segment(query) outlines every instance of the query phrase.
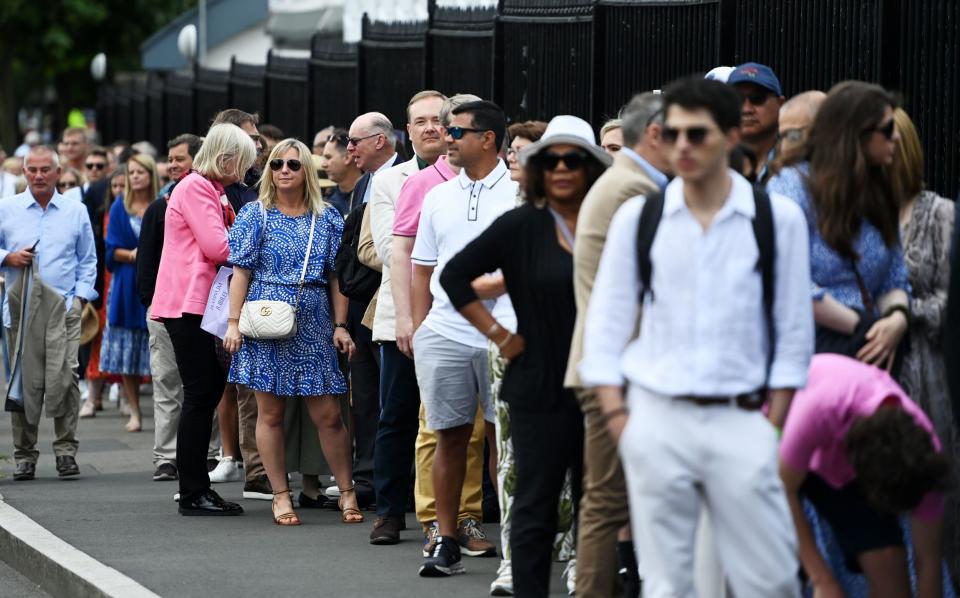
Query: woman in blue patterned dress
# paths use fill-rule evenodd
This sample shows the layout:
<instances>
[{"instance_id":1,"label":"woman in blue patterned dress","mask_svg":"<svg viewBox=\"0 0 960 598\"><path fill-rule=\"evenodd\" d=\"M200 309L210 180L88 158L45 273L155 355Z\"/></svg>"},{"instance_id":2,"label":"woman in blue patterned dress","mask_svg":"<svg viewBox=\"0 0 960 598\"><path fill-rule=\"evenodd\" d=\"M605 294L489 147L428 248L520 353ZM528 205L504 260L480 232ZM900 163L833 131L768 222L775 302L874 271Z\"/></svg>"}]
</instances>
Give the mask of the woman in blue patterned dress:
<instances>
[{"instance_id":1,"label":"woman in blue patterned dress","mask_svg":"<svg viewBox=\"0 0 960 598\"><path fill-rule=\"evenodd\" d=\"M898 133L894 121L895 99L880 86L849 80L833 87L816 115L800 163L787 166L768 183L768 191L784 195L799 203L807 218L810 236L810 259L814 316L817 329L817 352L841 353L889 370L893 369L901 340L908 330L908 275L899 238L899 202L888 172L894 161ZM814 582L814 595L835 595L824 588L853 597L865 595L863 577L850 570L836 547L828 524L810 503L804 500L804 514L814 531L820 553L828 560L833 578Z\"/></svg>"},{"instance_id":2,"label":"woman in blue patterned dress","mask_svg":"<svg viewBox=\"0 0 960 598\"><path fill-rule=\"evenodd\" d=\"M898 347L908 328L908 275L899 238L898 200L890 176L898 134L894 124L895 99L880 86L857 81L846 81L833 87L816 115L808 137L805 162L785 168L768 183L768 190L792 198L803 208L809 223L813 304L817 333L817 352L843 353L890 371L899 355Z\"/></svg>"},{"instance_id":3,"label":"woman in blue patterned dress","mask_svg":"<svg viewBox=\"0 0 960 598\"><path fill-rule=\"evenodd\" d=\"M343 218L323 201L308 147L295 139L284 139L272 149L260 185L260 201L246 205L239 213L229 233L230 261L235 267L230 289L230 320L223 347L234 355L227 380L253 388L259 408L256 433L257 447L274 490L273 513L277 525L300 525L300 520L294 512L286 477L283 434L284 400L303 400L317 429L323 453L337 481L352 479L349 441L337 397L347 391L347 384L337 365L337 350L352 355L355 346L346 330L347 298L340 293L333 265L343 231ZM256 340L240 336L239 315L244 301L275 300L296 305L297 332L292 338L280 340ZM352 487L342 487L340 504L345 524L363 522ZM314 232L304 284L298 294L298 289L312 225ZM331 321L331 297L335 322Z\"/></svg>"},{"instance_id":4,"label":"woman in blue patterned dress","mask_svg":"<svg viewBox=\"0 0 960 598\"><path fill-rule=\"evenodd\" d=\"M115 199L110 211L105 239L105 267L112 275L107 296L107 319L101 343L99 368L103 372L122 376L125 397L131 413L125 427L128 432L141 431L141 415L139 403L139 388L143 376L150 376L149 337L146 322L146 309L139 300L136 284L136 262L142 218L146 209L158 195L158 178L154 160L147 154L138 154L131 157L126 166L125 186L123 194Z\"/></svg>"}]
</instances>

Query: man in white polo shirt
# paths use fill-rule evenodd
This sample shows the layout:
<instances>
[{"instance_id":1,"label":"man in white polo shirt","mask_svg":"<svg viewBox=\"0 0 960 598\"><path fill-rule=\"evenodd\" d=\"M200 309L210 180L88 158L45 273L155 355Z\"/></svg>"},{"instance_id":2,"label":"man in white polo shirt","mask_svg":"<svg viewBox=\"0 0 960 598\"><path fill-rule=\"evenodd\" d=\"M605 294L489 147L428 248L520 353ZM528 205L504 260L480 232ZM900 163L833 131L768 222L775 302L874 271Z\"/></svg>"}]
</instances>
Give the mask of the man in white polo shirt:
<instances>
[{"instance_id":1,"label":"man in white polo shirt","mask_svg":"<svg viewBox=\"0 0 960 598\"><path fill-rule=\"evenodd\" d=\"M487 101L465 103L452 110L446 137L449 162L462 168L458 176L435 187L425 197L411 260L413 264L412 305L415 334L413 340L414 361L428 426L437 432L438 438L433 474L439 537L420 569L420 576L441 577L463 572L457 535L457 518L466 465L467 450L479 401L484 406L488 437L493 448L493 410L488 391L487 339L456 311L438 281L446 263L499 216L514 207L518 188L498 154L505 135L505 116L497 105ZM507 297L502 296L494 311L512 310Z\"/></svg>"}]
</instances>

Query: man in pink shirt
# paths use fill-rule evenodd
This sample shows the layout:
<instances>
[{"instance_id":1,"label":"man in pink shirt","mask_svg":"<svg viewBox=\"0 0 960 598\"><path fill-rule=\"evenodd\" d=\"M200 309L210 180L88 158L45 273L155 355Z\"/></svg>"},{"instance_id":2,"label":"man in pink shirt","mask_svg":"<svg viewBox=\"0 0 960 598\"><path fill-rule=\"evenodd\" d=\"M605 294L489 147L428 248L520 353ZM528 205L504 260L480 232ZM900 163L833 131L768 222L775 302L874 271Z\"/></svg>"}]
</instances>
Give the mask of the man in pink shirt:
<instances>
[{"instance_id":1,"label":"man in pink shirt","mask_svg":"<svg viewBox=\"0 0 960 598\"><path fill-rule=\"evenodd\" d=\"M812 358L807 386L796 394L785 423L780 448L780 473L797 530L801 563L814 589L814 597L845 595L817 547L801 505L801 496L809 500L832 529L850 569L865 573L872 596L910 596L906 554L898 516L908 510L916 561L918 597L941 596L941 536L945 500L940 492L951 467L928 418L885 371L841 355L820 354Z\"/></svg>"}]
</instances>

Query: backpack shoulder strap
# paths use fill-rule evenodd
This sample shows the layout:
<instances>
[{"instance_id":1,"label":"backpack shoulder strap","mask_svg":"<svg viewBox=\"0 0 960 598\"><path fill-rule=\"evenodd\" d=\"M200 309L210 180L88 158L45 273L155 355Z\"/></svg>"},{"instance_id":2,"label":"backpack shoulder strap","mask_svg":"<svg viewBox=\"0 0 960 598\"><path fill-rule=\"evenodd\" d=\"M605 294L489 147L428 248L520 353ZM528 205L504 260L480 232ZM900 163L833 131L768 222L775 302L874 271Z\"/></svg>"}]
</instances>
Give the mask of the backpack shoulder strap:
<instances>
[{"instance_id":1,"label":"backpack shoulder strap","mask_svg":"<svg viewBox=\"0 0 960 598\"><path fill-rule=\"evenodd\" d=\"M775 270L775 232L770 197L762 187L754 186L754 200L756 210L752 225L759 252L758 269L761 273L764 315L768 339L767 379L768 380L774 354L776 337L773 313Z\"/></svg>"},{"instance_id":2,"label":"backpack shoulder strap","mask_svg":"<svg viewBox=\"0 0 960 598\"><path fill-rule=\"evenodd\" d=\"M637 239L638 265L641 284L641 293L639 299L642 306L648 290L653 295L650 289L652 277L652 263L650 257L650 252L662 215L664 207L664 192L658 192L647 197L642 209L638 226Z\"/></svg>"}]
</instances>

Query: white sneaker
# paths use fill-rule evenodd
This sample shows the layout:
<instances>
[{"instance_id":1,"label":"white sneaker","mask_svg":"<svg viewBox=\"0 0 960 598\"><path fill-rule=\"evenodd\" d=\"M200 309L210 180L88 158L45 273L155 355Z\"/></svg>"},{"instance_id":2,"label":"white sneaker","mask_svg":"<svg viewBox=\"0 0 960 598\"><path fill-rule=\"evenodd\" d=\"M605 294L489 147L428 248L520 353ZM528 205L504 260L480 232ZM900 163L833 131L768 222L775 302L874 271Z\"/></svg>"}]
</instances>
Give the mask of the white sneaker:
<instances>
[{"instance_id":1,"label":"white sneaker","mask_svg":"<svg viewBox=\"0 0 960 598\"><path fill-rule=\"evenodd\" d=\"M576 594L576 558L569 560L561 577L565 578L568 594L572 596Z\"/></svg>"},{"instance_id":2,"label":"white sneaker","mask_svg":"<svg viewBox=\"0 0 960 598\"><path fill-rule=\"evenodd\" d=\"M490 584L490 594L493 596L511 596L514 594L513 589L511 560L501 560L496 579Z\"/></svg>"},{"instance_id":3,"label":"white sneaker","mask_svg":"<svg viewBox=\"0 0 960 598\"><path fill-rule=\"evenodd\" d=\"M331 478L333 485L327 487L324 491L324 495L329 498L333 499L337 499L341 497L341 492L332 475ZM352 481L351 483L356 484Z\"/></svg>"},{"instance_id":4,"label":"white sneaker","mask_svg":"<svg viewBox=\"0 0 960 598\"><path fill-rule=\"evenodd\" d=\"M208 474L211 483L219 483L243 481L244 477L241 465L235 461L233 457L222 457L216 468Z\"/></svg>"}]
</instances>

